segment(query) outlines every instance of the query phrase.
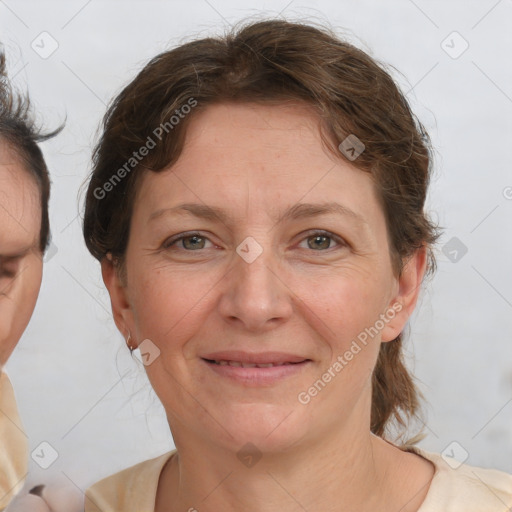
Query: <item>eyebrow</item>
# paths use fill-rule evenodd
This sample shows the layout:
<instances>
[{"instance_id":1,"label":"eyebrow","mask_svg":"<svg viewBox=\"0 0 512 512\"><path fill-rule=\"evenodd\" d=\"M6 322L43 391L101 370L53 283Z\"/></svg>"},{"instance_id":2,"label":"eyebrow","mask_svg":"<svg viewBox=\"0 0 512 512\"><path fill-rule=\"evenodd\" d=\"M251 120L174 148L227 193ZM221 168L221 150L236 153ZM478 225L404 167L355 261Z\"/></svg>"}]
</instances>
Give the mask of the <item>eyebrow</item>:
<instances>
[{"instance_id":1,"label":"eyebrow","mask_svg":"<svg viewBox=\"0 0 512 512\"><path fill-rule=\"evenodd\" d=\"M322 215L333 214L349 217L361 224L369 225L363 216L347 207L335 202L328 202L319 204L307 203L302 203L296 204L286 210L277 218L276 223L278 224L284 221L306 218L310 218ZM219 221L227 225L229 224L229 216L226 210L218 207L195 203L184 203L173 207L160 209L155 211L149 216L148 223L157 218L165 214L179 214L188 212L196 217L207 220L215 221Z\"/></svg>"}]
</instances>

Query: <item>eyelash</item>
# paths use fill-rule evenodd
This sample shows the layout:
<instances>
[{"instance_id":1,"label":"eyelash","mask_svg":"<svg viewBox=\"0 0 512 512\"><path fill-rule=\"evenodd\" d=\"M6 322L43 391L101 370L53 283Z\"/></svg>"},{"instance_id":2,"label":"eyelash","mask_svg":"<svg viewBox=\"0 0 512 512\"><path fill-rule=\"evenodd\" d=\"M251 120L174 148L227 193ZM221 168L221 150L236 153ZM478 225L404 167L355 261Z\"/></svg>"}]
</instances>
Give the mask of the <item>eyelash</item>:
<instances>
[{"instance_id":1,"label":"eyelash","mask_svg":"<svg viewBox=\"0 0 512 512\"><path fill-rule=\"evenodd\" d=\"M167 240L163 243L162 248L166 250L169 249L178 242L187 238L199 237L206 240L210 240L198 232L189 232L191 233L180 234L179 236L173 237ZM337 236L330 232L322 230L317 230L311 232L300 241L310 238L322 236L323 237L330 238L340 245L340 247L344 247L348 245L343 239ZM317 250L311 249L311 251L318 252L325 252L334 249L332 246L327 249L323 250ZM200 251L189 250L181 248L187 252L198 252Z\"/></svg>"}]
</instances>

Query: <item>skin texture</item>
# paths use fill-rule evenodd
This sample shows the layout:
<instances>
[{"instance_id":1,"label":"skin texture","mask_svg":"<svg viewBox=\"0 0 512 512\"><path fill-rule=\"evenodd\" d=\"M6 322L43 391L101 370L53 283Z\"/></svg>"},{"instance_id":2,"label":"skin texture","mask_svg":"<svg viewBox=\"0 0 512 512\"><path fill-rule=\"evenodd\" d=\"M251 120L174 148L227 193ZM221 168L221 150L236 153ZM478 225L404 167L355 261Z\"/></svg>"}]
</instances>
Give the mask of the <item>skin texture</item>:
<instances>
[{"instance_id":1,"label":"skin texture","mask_svg":"<svg viewBox=\"0 0 512 512\"><path fill-rule=\"evenodd\" d=\"M191 119L184 151L172 169L144 175L136 197L125 264L127 279L121 279L108 257L102 261L103 277L110 295L117 328L135 344L149 338L161 353L146 369L150 382L164 405L179 455L170 460L161 475L156 510L284 510L299 510L301 505L311 511L373 510L416 511L426 493L433 473L432 465L417 455L405 453L370 434L371 376L381 343L393 340L403 329L414 308L425 267L425 250L419 250L408 262L399 280L393 273L384 214L380 206L370 177L342 158L336 159L322 146L317 116L304 105L273 106L223 104L209 107ZM267 386L249 386L218 375L200 357L217 350L242 350L248 352L280 351L311 359L298 373ZM351 345L358 335L397 303L400 309L376 336L306 406L298 401L298 393L308 389ZM322 204L335 201L359 216L333 214L278 221L280 214L298 203ZM187 213L156 212L191 202L226 209L226 220L203 220ZM250 264L235 249L248 237L254 237L263 252ZM237 452L250 441L263 457L249 469L237 457ZM172 242L173 235L197 231L202 238ZM328 239L318 238L317 230L327 230Z\"/></svg>"},{"instance_id":2,"label":"skin texture","mask_svg":"<svg viewBox=\"0 0 512 512\"><path fill-rule=\"evenodd\" d=\"M41 224L41 208L39 190L34 180L23 167L19 159L4 143L0 143L0 311L0 365L4 365L11 354L29 322L35 306L41 283L43 262L39 244Z\"/></svg>"}]
</instances>

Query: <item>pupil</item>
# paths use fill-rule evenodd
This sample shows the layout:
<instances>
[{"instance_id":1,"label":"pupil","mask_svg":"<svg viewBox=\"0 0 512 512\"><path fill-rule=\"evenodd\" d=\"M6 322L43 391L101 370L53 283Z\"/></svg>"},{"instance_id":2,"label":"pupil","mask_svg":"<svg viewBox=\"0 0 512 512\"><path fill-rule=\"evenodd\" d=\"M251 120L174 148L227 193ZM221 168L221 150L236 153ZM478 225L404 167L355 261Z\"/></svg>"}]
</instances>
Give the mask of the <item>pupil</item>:
<instances>
[{"instance_id":1,"label":"pupil","mask_svg":"<svg viewBox=\"0 0 512 512\"><path fill-rule=\"evenodd\" d=\"M201 237L194 235L185 239L185 246L187 243L193 248L198 246L198 241L201 241L202 239Z\"/></svg>"},{"instance_id":2,"label":"pupil","mask_svg":"<svg viewBox=\"0 0 512 512\"><path fill-rule=\"evenodd\" d=\"M317 248L328 248L329 246L329 237L328 237L320 235L315 237L314 238L314 243L316 243L322 240L323 239L325 243L319 247L317 244Z\"/></svg>"}]
</instances>

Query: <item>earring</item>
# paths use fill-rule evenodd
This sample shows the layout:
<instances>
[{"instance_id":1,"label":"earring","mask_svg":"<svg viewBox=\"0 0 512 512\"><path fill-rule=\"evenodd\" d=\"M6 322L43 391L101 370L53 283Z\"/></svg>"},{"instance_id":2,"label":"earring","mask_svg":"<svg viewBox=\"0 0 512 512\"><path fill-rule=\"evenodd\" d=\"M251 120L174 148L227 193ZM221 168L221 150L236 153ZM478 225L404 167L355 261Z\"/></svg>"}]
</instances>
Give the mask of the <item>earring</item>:
<instances>
[{"instance_id":1,"label":"earring","mask_svg":"<svg viewBox=\"0 0 512 512\"><path fill-rule=\"evenodd\" d=\"M131 353L135 350L136 347L131 344L131 332L129 331L128 337L126 341L126 343Z\"/></svg>"}]
</instances>

